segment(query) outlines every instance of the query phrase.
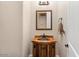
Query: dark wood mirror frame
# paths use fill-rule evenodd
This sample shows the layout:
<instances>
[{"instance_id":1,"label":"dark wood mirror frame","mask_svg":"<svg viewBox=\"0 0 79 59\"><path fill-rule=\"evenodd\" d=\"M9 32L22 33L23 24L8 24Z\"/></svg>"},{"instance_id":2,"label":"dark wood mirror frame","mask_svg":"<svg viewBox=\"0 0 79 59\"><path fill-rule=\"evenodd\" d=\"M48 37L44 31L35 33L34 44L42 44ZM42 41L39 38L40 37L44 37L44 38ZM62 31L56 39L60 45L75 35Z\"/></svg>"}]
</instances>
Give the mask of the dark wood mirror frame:
<instances>
[{"instance_id":1,"label":"dark wood mirror frame","mask_svg":"<svg viewBox=\"0 0 79 59\"><path fill-rule=\"evenodd\" d=\"M52 30L52 10L36 10L36 30ZM50 22L51 20L50 24L50 28L38 28L37 22L38 18L37 20L37 13L39 12L50 12L51 13L50 18L51 16Z\"/></svg>"}]
</instances>

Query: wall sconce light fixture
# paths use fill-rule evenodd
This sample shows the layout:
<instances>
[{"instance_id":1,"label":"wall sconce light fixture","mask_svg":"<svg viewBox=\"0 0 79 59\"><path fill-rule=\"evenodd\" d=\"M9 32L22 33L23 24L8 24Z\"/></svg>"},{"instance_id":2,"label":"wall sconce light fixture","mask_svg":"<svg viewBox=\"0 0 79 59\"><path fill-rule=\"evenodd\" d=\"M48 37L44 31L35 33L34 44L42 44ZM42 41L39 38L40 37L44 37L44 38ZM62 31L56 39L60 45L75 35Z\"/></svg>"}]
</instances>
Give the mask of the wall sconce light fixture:
<instances>
[{"instance_id":1,"label":"wall sconce light fixture","mask_svg":"<svg viewBox=\"0 0 79 59\"><path fill-rule=\"evenodd\" d=\"M49 5L49 1L39 1L39 5Z\"/></svg>"}]
</instances>

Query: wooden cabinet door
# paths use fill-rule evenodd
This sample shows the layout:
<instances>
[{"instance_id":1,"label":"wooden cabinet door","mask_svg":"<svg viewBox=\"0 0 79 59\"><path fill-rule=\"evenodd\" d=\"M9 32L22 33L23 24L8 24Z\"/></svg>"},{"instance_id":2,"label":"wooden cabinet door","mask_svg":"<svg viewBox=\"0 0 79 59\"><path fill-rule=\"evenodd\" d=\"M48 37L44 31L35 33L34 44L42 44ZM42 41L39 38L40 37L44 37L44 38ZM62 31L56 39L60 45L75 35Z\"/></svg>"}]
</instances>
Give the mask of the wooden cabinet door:
<instances>
[{"instance_id":1,"label":"wooden cabinet door","mask_svg":"<svg viewBox=\"0 0 79 59\"><path fill-rule=\"evenodd\" d=\"M33 44L33 57L37 56L36 55L36 46L37 45Z\"/></svg>"},{"instance_id":2,"label":"wooden cabinet door","mask_svg":"<svg viewBox=\"0 0 79 59\"><path fill-rule=\"evenodd\" d=\"M39 56L42 57L46 57L47 55L47 45L42 44L40 45L39 46Z\"/></svg>"},{"instance_id":3,"label":"wooden cabinet door","mask_svg":"<svg viewBox=\"0 0 79 59\"><path fill-rule=\"evenodd\" d=\"M53 45L49 45L49 56L51 57L55 57L55 44L51 44Z\"/></svg>"},{"instance_id":4,"label":"wooden cabinet door","mask_svg":"<svg viewBox=\"0 0 79 59\"><path fill-rule=\"evenodd\" d=\"M33 44L33 56L36 57L55 57L55 44L46 45L44 44L38 44L40 45L36 44Z\"/></svg>"},{"instance_id":5,"label":"wooden cabinet door","mask_svg":"<svg viewBox=\"0 0 79 59\"><path fill-rule=\"evenodd\" d=\"M35 57L39 57L39 46L37 44L33 44L33 56Z\"/></svg>"}]
</instances>

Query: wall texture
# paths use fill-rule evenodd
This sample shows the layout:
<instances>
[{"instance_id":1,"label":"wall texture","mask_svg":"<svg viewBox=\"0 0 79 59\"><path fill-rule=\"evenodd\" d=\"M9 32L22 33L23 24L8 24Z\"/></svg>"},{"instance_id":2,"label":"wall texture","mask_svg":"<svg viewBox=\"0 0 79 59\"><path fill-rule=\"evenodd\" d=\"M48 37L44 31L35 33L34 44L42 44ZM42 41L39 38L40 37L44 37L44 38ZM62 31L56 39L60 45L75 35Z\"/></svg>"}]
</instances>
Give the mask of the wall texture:
<instances>
[{"instance_id":1,"label":"wall texture","mask_svg":"<svg viewBox=\"0 0 79 59\"><path fill-rule=\"evenodd\" d=\"M79 15L79 2L78 1L77 2L69 2L69 9L68 9L68 14L67 15L68 15L68 19L67 18L68 36L67 36L70 43L71 45L69 49L69 56L79 56L79 16L78 16ZM73 49L71 49L71 46L73 47ZM73 50L73 52L71 52ZM75 53L73 54L73 53ZM75 55L74 54L75 54Z\"/></svg>"},{"instance_id":2,"label":"wall texture","mask_svg":"<svg viewBox=\"0 0 79 59\"><path fill-rule=\"evenodd\" d=\"M31 2L29 1L24 1L23 4L23 43L22 41L23 45L22 44L23 48L22 46L23 50L23 56L29 56L30 52L32 51L31 46L32 41L30 40L32 40L31 35L31 24L32 26L31 21L32 21L31 16L31 10L32 12L31 7Z\"/></svg>"},{"instance_id":3,"label":"wall texture","mask_svg":"<svg viewBox=\"0 0 79 59\"><path fill-rule=\"evenodd\" d=\"M67 26L67 12L68 6L69 6L67 1L63 2L65 1L60 1L62 2L57 2L57 15L58 21L60 17L61 18L62 16L62 20L64 31L65 31L65 35L61 37L61 36L58 31L58 43L57 41L58 46L59 56L64 57L66 57L68 54L68 49L70 48L66 48L65 45L66 44L68 44L67 33L67 29L68 31ZM56 23L59 24L59 21ZM58 24L57 29L59 26Z\"/></svg>"},{"instance_id":4,"label":"wall texture","mask_svg":"<svg viewBox=\"0 0 79 59\"><path fill-rule=\"evenodd\" d=\"M57 22L56 11L56 2L51 2L50 0L50 5L46 6L39 6L38 3L39 2L33 1L31 7L32 5L32 17L31 15L32 20L31 18L32 24L31 22L32 26L32 36L36 35L39 34L37 35L44 33L52 35L54 34L55 36L57 28L55 27L57 27L56 20ZM53 30L36 30L36 10L52 10L52 24Z\"/></svg>"},{"instance_id":5,"label":"wall texture","mask_svg":"<svg viewBox=\"0 0 79 59\"><path fill-rule=\"evenodd\" d=\"M2 1L4 2L0 2L0 56L22 56L22 2L16 2L18 1L14 2L13 1L11 2L6 1L8 2L6 2Z\"/></svg>"}]
</instances>

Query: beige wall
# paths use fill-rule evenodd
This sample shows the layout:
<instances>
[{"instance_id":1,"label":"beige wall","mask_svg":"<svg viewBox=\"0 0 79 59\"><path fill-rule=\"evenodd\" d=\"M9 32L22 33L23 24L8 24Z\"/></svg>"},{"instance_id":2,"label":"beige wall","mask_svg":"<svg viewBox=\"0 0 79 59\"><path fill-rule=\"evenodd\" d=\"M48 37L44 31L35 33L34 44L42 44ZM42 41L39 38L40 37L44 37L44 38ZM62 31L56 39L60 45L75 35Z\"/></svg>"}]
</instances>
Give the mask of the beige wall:
<instances>
[{"instance_id":1,"label":"beige wall","mask_svg":"<svg viewBox=\"0 0 79 59\"><path fill-rule=\"evenodd\" d=\"M31 18L32 24L31 22L32 26L32 37L35 35L39 35L43 33L49 34L52 35L56 35L56 33L57 27L56 29L57 25L56 22L57 22L56 9L56 4L55 3L57 2L50 2L50 5L46 6L39 6L38 3L39 2L33 1L31 7L32 5L32 15L31 16L32 20ZM36 10L52 10L52 24L53 30L36 30Z\"/></svg>"},{"instance_id":2,"label":"beige wall","mask_svg":"<svg viewBox=\"0 0 79 59\"><path fill-rule=\"evenodd\" d=\"M61 36L58 31L58 43L57 41L58 46L58 50L59 56L64 57L68 56L68 48L65 47L65 44L68 44L67 33L67 29L68 31L67 26L67 12L68 6L69 6L67 1L63 2L65 1L60 1L62 2L57 2L57 15L58 21L60 17L61 18L62 16L62 20L64 31L65 31L65 35L61 37ZM59 24L59 22L56 23ZM58 27L57 26L57 28L58 28Z\"/></svg>"},{"instance_id":3,"label":"beige wall","mask_svg":"<svg viewBox=\"0 0 79 59\"><path fill-rule=\"evenodd\" d=\"M31 2L29 1L24 2L26 1L23 2L15 2L11 1L13 2L0 2L0 56L29 56L29 55L32 50L32 48L30 44L31 44L32 37L31 34L31 24L32 26L31 21L32 23L31 19L32 21L31 16L31 10L32 12L31 7Z\"/></svg>"},{"instance_id":4,"label":"beige wall","mask_svg":"<svg viewBox=\"0 0 79 59\"><path fill-rule=\"evenodd\" d=\"M58 6L57 8L58 12L57 10L58 15L57 13L58 17L62 17L63 18L63 22L64 28L66 32L65 39L64 36L62 40L60 37L58 41L59 47L59 55L62 56L74 57L78 57L79 55L79 45L78 47L79 43L79 40L78 42L79 35L78 37L79 33L78 34L79 30L79 26L78 28L79 22L79 15L78 17L79 13L79 2L78 1L76 2L57 2ZM65 48L65 46L64 46L67 42L69 46L69 48ZM66 56L66 54L67 54L67 55Z\"/></svg>"},{"instance_id":5,"label":"beige wall","mask_svg":"<svg viewBox=\"0 0 79 59\"><path fill-rule=\"evenodd\" d=\"M13 1L11 2L7 2L9 1L5 2L0 2L0 56L22 56L22 2L16 2L18 1L14 2Z\"/></svg>"},{"instance_id":6,"label":"beige wall","mask_svg":"<svg viewBox=\"0 0 79 59\"><path fill-rule=\"evenodd\" d=\"M74 56L79 57L79 2L77 1L75 2L69 2L68 16L67 24L68 28L68 37L67 35L70 45L69 52L69 56L72 56L70 57Z\"/></svg>"},{"instance_id":7,"label":"beige wall","mask_svg":"<svg viewBox=\"0 0 79 59\"><path fill-rule=\"evenodd\" d=\"M23 56L29 56L30 52L32 51L31 46L31 42L32 44L31 39L32 41L31 34L31 24L32 26L31 21L32 21L31 16L31 10L32 12L31 7L31 2L29 1L24 1L23 4L23 43L22 41L23 45L23 48L22 46L23 50Z\"/></svg>"}]
</instances>

